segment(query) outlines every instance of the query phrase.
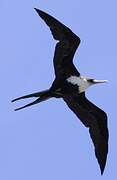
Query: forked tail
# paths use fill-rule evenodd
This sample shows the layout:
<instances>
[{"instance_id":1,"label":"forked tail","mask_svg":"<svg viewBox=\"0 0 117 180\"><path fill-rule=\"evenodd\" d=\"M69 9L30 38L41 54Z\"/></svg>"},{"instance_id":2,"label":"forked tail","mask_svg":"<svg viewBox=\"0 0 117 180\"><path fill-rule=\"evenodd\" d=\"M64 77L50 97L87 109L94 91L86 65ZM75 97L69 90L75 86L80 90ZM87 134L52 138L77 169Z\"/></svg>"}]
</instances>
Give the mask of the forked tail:
<instances>
[{"instance_id":1,"label":"forked tail","mask_svg":"<svg viewBox=\"0 0 117 180\"><path fill-rule=\"evenodd\" d=\"M17 98L12 100L12 102L16 102L15 101L27 98L36 97L38 97L36 100L28 104L23 106L16 109L15 110L15 111L20 110L24 108L28 107L35 104L39 103L48 99L51 98L50 93L50 91L49 90L45 90L43 91L34 93L23 96Z\"/></svg>"}]
</instances>

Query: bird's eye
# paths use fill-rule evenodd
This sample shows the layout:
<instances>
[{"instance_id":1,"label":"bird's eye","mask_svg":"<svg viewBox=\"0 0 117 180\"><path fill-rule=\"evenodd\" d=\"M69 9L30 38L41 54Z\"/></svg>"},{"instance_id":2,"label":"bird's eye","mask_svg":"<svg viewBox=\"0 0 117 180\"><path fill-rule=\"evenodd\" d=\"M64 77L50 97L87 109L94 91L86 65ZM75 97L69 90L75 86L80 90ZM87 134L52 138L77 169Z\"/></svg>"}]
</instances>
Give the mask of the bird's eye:
<instances>
[{"instance_id":1,"label":"bird's eye","mask_svg":"<svg viewBox=\"0 0 117 180\"><path fill-rule=\"evenodd\" d=\"M92 83L95 81L92 79L88 79L89 82Z\"/></svg>"}]
</instances>

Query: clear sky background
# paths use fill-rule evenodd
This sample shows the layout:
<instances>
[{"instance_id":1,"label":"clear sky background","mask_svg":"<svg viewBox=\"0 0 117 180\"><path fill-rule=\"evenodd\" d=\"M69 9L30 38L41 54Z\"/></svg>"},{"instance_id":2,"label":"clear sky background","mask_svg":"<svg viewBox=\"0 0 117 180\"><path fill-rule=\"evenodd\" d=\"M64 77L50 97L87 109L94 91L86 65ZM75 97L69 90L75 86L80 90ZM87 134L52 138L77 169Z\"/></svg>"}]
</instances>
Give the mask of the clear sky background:
<instances>
[{"instance_id":1,"label":"clear sky background","mask_svg":"<svg viewBox=\"0 0 117 180\"><path fill-rule=\"evenodd\" d=\"M70 180L87 179L104 180L117 179L117 121L116 116L117 110L117 75L117 15L117 0L74 0L70 1L66 0L58 0L60 1L50 0L45 1L43 0L1 0L0 3L0 93L0 116L0 180ZM95 157L92 143L88 131L66 105L62 99L52 99L21 111L15 112L13 109L30 101L26 100L12 104L11 100L16 97L37 91L43 90L49 87L54 79L53 58L55 43L48 28L34 10L34 7L39 8L51 14L73 30L81 39L81 43L74 58L74 62L78 69L82 74L101 79L108 79L110 83L95 86L88 89L86 94L89 99L108 113L108 123L110 135L109 142L109 153L106 168L103 176L101 176L98 164Z\"/></svg>"}]
</instances>

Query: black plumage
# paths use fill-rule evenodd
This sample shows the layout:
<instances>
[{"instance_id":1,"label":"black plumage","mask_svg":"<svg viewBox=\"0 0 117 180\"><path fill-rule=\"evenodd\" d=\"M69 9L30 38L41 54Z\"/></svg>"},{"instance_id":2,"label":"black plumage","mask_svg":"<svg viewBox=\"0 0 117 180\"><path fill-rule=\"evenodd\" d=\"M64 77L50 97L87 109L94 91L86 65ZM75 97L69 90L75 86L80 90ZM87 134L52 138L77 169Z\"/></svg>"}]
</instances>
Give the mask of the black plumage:
<instances>
[{"instance_id":1,"label":"black plumage","mask_svg":"<svg viewBox=\"0 0 117 180\"><path fill-rule=\"evenodd\" d=\"M82 77L76 68L73 63L73 58L77 48L79 46L80 42L80 38L75 34L67 27L63 24L61 23L53 17L44 12L40 10L35 8L35 9L38 14L45 22L49 27L53 36L54 39L58 41L55 48L54 58L53 58L55 74L55 79L50 88L44 91L39 92L20 97L13 100L12 102L22 99L27 98L34 97L38 97L35 101L24 106L16 109L14 110L19 110L32 105L36 104L53 97L59 98L63 98L63 99L69 107L81 121L89 130L90 136L94 145L96 158L97 158L101 170L101 174L103 174L106 162L108 150L108 136L107 117L106 113L88 100L85 95L85 89L89 86L93 84L101 82L106 82L104 81L100 81L88 78Z\"/></svg>"}]
</instances>

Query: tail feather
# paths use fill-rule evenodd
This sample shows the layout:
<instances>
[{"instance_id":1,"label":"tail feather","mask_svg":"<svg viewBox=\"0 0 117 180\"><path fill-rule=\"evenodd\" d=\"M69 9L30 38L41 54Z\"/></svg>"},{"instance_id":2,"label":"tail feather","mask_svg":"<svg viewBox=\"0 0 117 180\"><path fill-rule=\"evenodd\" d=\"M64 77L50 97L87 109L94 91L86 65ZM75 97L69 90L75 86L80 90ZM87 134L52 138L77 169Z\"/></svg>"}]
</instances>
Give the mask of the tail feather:
<instances>
[{"instance_id":1,"label":"tail feather","mask_svg":"<svg viewBox=\"0 0 117 180\"><path fill-rule=\"evenodd\" d=\"M46 90L44 91L38 92L23 96L17 98L11 101L14 102L21 99L29 98L34 97L38 97L36 100L28 104L21 107L15 109L15 111L20 110L22 109L33 105L39 103L48 99L51 98L49 91L50 90Z\"/></svg>"},{"instance_id":2,"label":"tail feather","mask_svg":"<svg viewBox=\"0 0 117 180\"><path fill-rule=\"evenodd\" d=\"M15 102L15 101L27 98L35 97L39 97L43 95L48 93L49 91L50 90L45 90L43 91L34 93L23 96L13 99L11 102Z\"/></svg>"},{"instance_id":3,"label":"tail feather","mask_svg":"<svg viewBox=\"0 0 117 180\"><path fill-rule=\"evenodd\" d=\"M39 98L35 100L35 101L21 107L15 109L15 111L17 111L25 108L33 105L39 103L48 99L50 98L48 97L41 97L43 98Z\"/></svg>"}]
</instances>

